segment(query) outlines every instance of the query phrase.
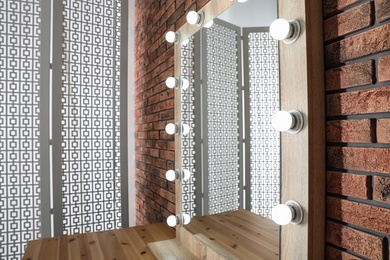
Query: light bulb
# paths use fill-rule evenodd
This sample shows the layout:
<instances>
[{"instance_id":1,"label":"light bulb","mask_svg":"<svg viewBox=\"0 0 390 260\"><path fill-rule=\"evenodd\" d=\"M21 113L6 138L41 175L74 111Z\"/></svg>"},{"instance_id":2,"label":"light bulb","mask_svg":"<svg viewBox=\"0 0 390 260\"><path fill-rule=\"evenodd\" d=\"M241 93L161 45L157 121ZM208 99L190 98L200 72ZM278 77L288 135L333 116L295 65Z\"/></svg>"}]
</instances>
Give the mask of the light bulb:
<instances>
[{"instance_id":1,"label":"light bulb","mask_svg":"<svg viewBox=\"0 0 390 260\"><path fill-rule=\"evenodd\" d=\"M243 3L247 2L247 0L239 0L236 2Z\"/></svg>"},{"instance_id":2,"label":"light bulb","mask_svg":"<svg viewBox=\"0 0 390 260\"><path fill-rule=\"evenodd\" d=\"M185 90L186 89L189 87L189 82L186 78L182 78L181 81L181 89Z\"/></svg>"},{"instance_id":3,"label":"light bulb","mask_svg":"<svg viewBox=\"0 0 390 260\"><path fill-rule=\"evenodd\" d=\"M176 172L173 170L169 170L165 173L167 174L165 175L167 180L170 181L174 181L176 178Z\"/></svg>"},{"instance_id":4,"label":"light bulb","mask_svg":"<svg viewBox=\"0 0 390 260\"><path fill-rule=\"evenodd\" d=\"M189 170L185 169L183 169L182 172L182 180L187 180L190 178L190 174L191 175Z\"/></svg>"},{"instance_id":5,"label":"light bulb","mask_svg":"<svg viewBox=\"0 0 390 260\"><path fill-rule=\"evenodd\" d=\"M202 12L191 11L187 13L186 19L189 24L193 25L197 25L199 28L202 25L204 17L204 13Z\"/></svg>"},{"instance_id":6,"label":"light bulb","mask_svg":"<svg viewBox=\"0 0 390 260\"><path fill-rule=\"evenodd\" d=\"M188 125L186 124L182 124L182 133L183 135L187 135L189 133L190 129Z\"/></svg>"},{"instance_id":7,"label":"light bulb","mask_svg":"<svg viewBox=\"0 0 390 260\"><path fill-rule=\"evenodd\" d=\"M171 135L175 134L176 130L176 128L175 124L171 123L170 123L166 125L165 130L167 134Z\"/></svg>"},{"instance_id":8,"label":"light bulb","mask_svg":"<svg viewBox=\"0 0 390 260\"><path fill-rule=\"evenodd\" d=\"M165 82L166 86L171 89L176 87L177 85L177 79L173 77L168 77Z\"/></svg>"},{"instance_id":9,"label":"light bulb","mask_svg":"<svg viewBox=\"0 0 390 260\"><path fill-rule=\"evenodd\" d=\"M197 12L195 11L191 11L187 13L186 19L189 24L194 25L198 22L199 16Z\"/></svg>"},{"instance_id":10,"label":"light bulb","mask_svg":"<svg viewBox=\"0 0 390 260\"><path fill-rule=\"evenodd\" d=\"M281 225L286 225L290 223L295 217L295 213L293 209L289 206L284 204L279 204L272 209L272 219L276 224Z\"/></svg>"},{"instance_id":11,"label":"light bulb","mask_svg":"<svg viewBox=\"0 0 390 260\"><path fill-rule=\"evenodd\" d=\"M179 35L179 34L172 31L168 31L165 36L166 41L170 43L174 43L178 41Z\"/></svg>"},{"instance_id":12,"label":"light bulb","mask_svg":"<svg viewBox=\"0 0 390 260\"><path fill-rule=\"evenodd\" d=\"M271 37L277 40L283 40L288 38L292 35L293 31L293 28L289 22L290 21L288 21L284 19L278 19L274 21L273 21L271 25L270 26L270 31Z\"/></svg>"},{"instance_id":13,"label":"light bulb","mask_svg":"<svg viewBox=\"0 0 390 260\"><path fill-rule=\"evenodd\" d=\"M188 214L184 213L182 214L183 224L184 225L186 225L190 223L191 219L191 218Z\"/></svg>"},{"instance_id":14,"label":"light bulb","mask_svg":"<svg viewBox=\"0 0 390 260\"><path fill-rule=\"evenodd\" d=\"M168 217L166 221L168 225L168 226L173 227L174 227L178 224L179 220L178 222L178 217L174 215L172 215Z\"/></svg>"},{"instance_id":15,"label":"light bulb","mask_svg":"<svg viewBox=\"0 0 390 260\"><path fill-rule=\"evenodd\" d=\"M282 132L287 131L294 127L295 123L295 117L290 113L286 111L279 111L273 115L272 120L272 126L277 130Z\"/></svg>"}]
</instances>

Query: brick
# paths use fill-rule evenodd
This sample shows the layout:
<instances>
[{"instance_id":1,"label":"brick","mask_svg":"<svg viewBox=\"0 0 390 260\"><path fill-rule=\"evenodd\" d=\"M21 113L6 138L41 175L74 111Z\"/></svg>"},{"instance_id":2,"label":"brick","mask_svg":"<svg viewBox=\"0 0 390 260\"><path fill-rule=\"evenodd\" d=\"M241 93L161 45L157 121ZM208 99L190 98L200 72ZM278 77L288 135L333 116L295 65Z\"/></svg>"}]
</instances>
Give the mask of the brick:
<instances>
[{"instance_id":1,"label":"brick","mask_svg":"<svg viewBox=\"0 0 390 260\"><path fill-rule=\"evenodd\" d=\"M378 64L378 80L379 82L390 81L390 55L388 55L380 58Z\"/></svg>"},{"instance_id":2,"label":"brick","mask_svg":"<svg viewBox=\"0 0 390 260\"><path fill-rule=\"evenodd\" d=\"M326 138L327 142L348 142L367 143L371 143L375 141L375 129L374 125L373 120L367 119L360 120L344 120L328 121L326 124Z\"/></svg>"},{"instance_id":3,"label":"brick","mask_svg":"<svg viewBox=\"0 0 390 260\"><path fill-rule=\"evenodd\" d=\"M327 91L332 90L346 89L347 88L372 84L374 84L375 77L374 62L373 60L366 60L368 61L361 62L332 69L325 71L325 86Z\"/></svg>"},{"instance_id":4,"label":"brick","mask_svg":"<svg viewBox=\"0 0 390 260\"><path fill-rule=\"evenodd\" d=\"M382 22L386 20L390 19L390 0L375 0L376 14L377 21Z\"/></svg>"},{"instance_id":5,"label":"brick","mask_svg":"<svg viewBox=\"0 0 390 260\"><path fill-rule=\"evenodd\" d=\"M374 183L373 196L374 200L381 202L390 203L390 178L388 177L386 177L374 176Z\"/></svg>"},{"instance_id":6,"label":"brick","mask_svg":"<svg viewBox=\"0 0 390 260\"><path fill-rule=\"evenodd\" d=\"M342 93L332 94L326 96L326 115L329 116L360 114L387 112L390 112L390 87L382 87L379 88Z\"/></svg>"},{"instance_id":7,"label":"brick","mask_svg":"<svg viewBox=\"0 0 390 260\"><path fill-rule=\"evenodd\" d=\"M326 201L327 211L327 217L347 223L351 224L388 235L390 234L390 227L389 223L390 215L390 209L382 208L377 206L369 205L357 202L350 201L338 198L330 197L328 196Z\"/></svg>"},{"instance_id":8,"label":"brick","mask_svg":"<svg viewBox=\"0 0 390 260\"><path fill-rule=\"evenodd\" d=\"M376 132L377 138L377 142L380 143L390 143L390 120L389 118L386 118L382 119L378 119L377 122Z\"/></svg>"},{"instance_id":9,"label":"brick","mask_svg":"<svg viewBox=\"0 0 390 260\"><path fill-rule=\"evenodd\" d=\"M384 243L384 239L380 237L376 236L345 226L332 222L328 221L326 227L326 241L332 244L354 252L358 254L366 257L370 259L384 259L383 249Z\"/></svg>"},{"instance_id":10,"label":"brick","mask_svg":"<svg viewBox=\"0 0 390 260\"><path fill-rule=\"evenodd\" d=\"M164 159L171 160L173 161L175 158L175 152L173 151L167 151L161 150L160 153L160 158Z\"/></svg>"},{"instance_id":11,"label":"brick","mask_svg":"<svg viewBox=\"0 0 390 260\"><path fill-rule=\"evenodd\" d=\"M360 258L358 258L348 253L335 248L330 246L326 246L326 259L331 260L360 260Z\"/></svg>"},{"instance_id":12,"label":"brick","mask_svg":"<svg viewBox=\"0 0 390 260\"><path fill-rule=\"evenodd\" d=\"M327 164L329 168L346 169L364 171L371 172L390 173L390 165L389 161L390 155L390 148L367 148L345 147L327 147Z\"/></svg>"},{"instance_id":13,"label":"brick","mask_svg":"<svg viewBox=\"0 0 390 260\"><path fill-rule=\"evenodd\" d=\"M335 13L338 11L340 11L360 1L361 0L324 0L323 3L323 11L325 16Z\"/></svg>"},{"instance_id":14,"label":"brick","mask_svg":"<svg viewBox=\"0 0 390 260\"><path fill-rule=\"evenodd\" d=\"M364 199L369 199L369 193L371 189L371 177L369 176L353 174L336 172L327 172L327 192L341 195L345 196L349 196Z\"/></svg>"},{"instance_id":15,"label":"brick","mask_svg":"<svg viewBox=\"0 0 390 260\"><path fill-rule=\"evenodd\" d=\"M388 40L390 37L390 24L386 24L381 26L356 35L345 39L338 42L333 43L329 45L325 46L325 61L326 67L332 66L349 61L354 59L363 57L368 55L390 50L390 41Z\"/></svg>"},{"instance_id":16,"label":"brick","mask_svg":"<svg viewBox=\"0 0 390 260\"><path fill-rule=\"evenodd\" d=\"M371 2L368 2L348 10L342 13L325 20L324 23L324 40L326 41L331 40L336 38L359 30L365 28L369 27L372 23L372 14L373 16L372 6Z\"/></svg>"}]
</instances>

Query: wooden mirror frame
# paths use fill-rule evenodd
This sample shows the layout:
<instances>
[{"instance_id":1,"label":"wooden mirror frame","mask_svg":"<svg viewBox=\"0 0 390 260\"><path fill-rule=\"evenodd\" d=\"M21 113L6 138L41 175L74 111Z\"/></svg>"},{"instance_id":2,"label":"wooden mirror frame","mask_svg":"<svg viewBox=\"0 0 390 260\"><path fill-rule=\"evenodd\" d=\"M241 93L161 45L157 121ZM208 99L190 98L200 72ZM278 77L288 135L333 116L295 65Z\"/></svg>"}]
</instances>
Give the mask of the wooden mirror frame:
<instances>
[{"instance_id":1,"label":"wooden mirror frame","mask_svg":"<svg viewBox=\"0 0 390 260\"><path fill-rule=\"evenodd\" d=\"M300 133L293 135L286 133L281 134L281 181L282 185L281 196L281 203L291 199L300 203L304 211L304 219L300 225L289 224L281 228L281 240L280 259L324 259L325 233L325 120L323 47L322 20L322 0L278 0L278 17L288 20L297 19L301 25L301 34L295 43L288 45L280 42L280 70L281 110L299 109L304 117L304 127ZM215 252L211 251L191 234L183 226L179 225L176 228L176 239L198 257L205 256L211 257ZM210 0L200 11L204 12L204 24L213 19L237 1L235 0ZM182 41L192 35L200 29L196 26L186 23L178 31L180 35L180 42L175 47L175 77L179 77L181 73L180 49ZM181 169L182 160L181 147L182 140L180 135L175 135L175 169ZM176 214L182 214L182 188L181 181L176 181ZM181 118L181 89L175 89L175 122L179 122Z\"/></svg>"}]
</instances>

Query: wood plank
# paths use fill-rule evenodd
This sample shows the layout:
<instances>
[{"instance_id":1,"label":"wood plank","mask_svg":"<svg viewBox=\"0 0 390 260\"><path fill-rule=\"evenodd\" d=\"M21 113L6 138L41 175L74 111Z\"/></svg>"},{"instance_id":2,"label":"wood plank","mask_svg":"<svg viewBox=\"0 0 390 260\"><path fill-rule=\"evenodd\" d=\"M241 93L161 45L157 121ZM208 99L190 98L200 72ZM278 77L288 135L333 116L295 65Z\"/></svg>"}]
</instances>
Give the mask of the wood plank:
<instances>
[{"instance_id":1,"label":"wood plank","mask_svg":"<svg viewBox=\"0 0 390 260\"><path fill-rule=\"evenodd\" d=\"M45 239L42 241L41 250L38 257L40 259L55 259L53 260L59 259L60 245L60 238L58 237L54 237L56 238L51 238Z\"/></svg>"},{"instance_id":2,"label":"wood plank","mask_svg":"<svg viewBox=\"0 0 390 260\"><path fill-rule=\"evenodd\" d=\"M149 243L148 246L153 254L158 260L175 259L197 260L199 260L200 259L193 254L185 247L179 243L176 239L172 239L170 240L161 241L157 242Z\"/></svg>"},{"instance_id":3,"label":"wood plank","mask_svg":"<svg viewBox=\"0 0 390 260\"><path fill-rule=\"evenodd\" d=\"M23 258L25 260L44 260L48 259L53 260L61 259L65 260L70 259L96 260L103 259L144 259L151 260L155 258L148 248L147 243L162 240L166 240L175 238L175 231L164 223L160 223L136 227L119 229L115 230L58 237L42 239L29 242L25 251Z\"/></svg>"},{"instance_id":4,"label":"wood plank","mask_svg":"<svg viewBox=\"0 0 390 260\"><path fill-rule=\"evenodd\" d=\"M324 84L322 26L322 1L318 0L311 1L305 0L290 1L286 0L279 0L279 17L287 20L298 19L302 27L301 35L294 44L288 45L281 43L280 48L281 107L283 110L298 109L304 114L304 127L301 132L295 135L283 133L281 142L282 174L282 204L291 199L300 203L304 211L304 219L300 225L287 225L282 227L281 238L281 259L324 259L325 233L324 229L325 223L325 152Z\"/></svg>"},{"instance_id":5,"label":"wood plank","mask_svg":"<svg viewBox=\"0 0 390 260\"><path fill-rule=\"evenodd\" d=\"M209 248L211 249L215 252L220 256L226 259L233 260L238 260L239 258L227 251L225 248L206 237L205 235L201 234L196 234L195 237L203 243Z\"/></svg>"},{"instance_id":6,"label":"wood plank","mask_svg":"<svg viewBox=\"0 0 390 260\"><path fill-rule=\"evenodd\" d=\"M199 234L204 235L207 239L201 240L208 245L217 245L230 254L238 257L241 259L278 259L279 253L279 228L276 224L269 220L245 210L234 211L226 212L214 215L195 217L185 228L191 233L199 238Z\"/></svg>"},{"instance_id":7,"label":"wood plank","mask_svg":"<svg viewBox=\"0 0 390 260\"><path fill-rule=\"evenodd\" d=\"M28 260L37 259L42 244L42 240L32 240L28 242L25 252L23 256L22 260Z\"/></svg>"}]
</instances>

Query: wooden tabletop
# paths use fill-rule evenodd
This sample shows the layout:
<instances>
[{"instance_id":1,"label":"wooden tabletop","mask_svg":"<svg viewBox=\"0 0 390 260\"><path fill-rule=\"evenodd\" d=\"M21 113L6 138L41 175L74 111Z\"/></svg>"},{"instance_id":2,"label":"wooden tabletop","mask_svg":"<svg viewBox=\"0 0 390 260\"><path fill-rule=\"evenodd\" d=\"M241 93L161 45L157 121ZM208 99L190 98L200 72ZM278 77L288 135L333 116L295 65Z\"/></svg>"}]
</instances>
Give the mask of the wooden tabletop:
<instances>
[{"instance_id":1,"label":"wooden tabletop","mask_svg":"<svg viewBox=\"0 0 390 260\"><path fill-rule=\"evenodd\" d=\"M189 224L185 226L186 229L211 248L215 247L217 251L221 249L227 251L228 255L235 256L236 259L267 259L265 260L279 259L279 235L280 231L279 226L272 221L250 212L246 210L240 210L236 211L231 211L218 214L193 218Z\"/></svg>"},{"instance_id":2,"label":"wooden tabletop","mask_svg":"<svg viewBox=\"0 0 390 260\"><path fill-rule=\"evenodd\" d=\"M101 232L89 233L75 235L65 236L29 241L24 255L22 260L46 260L89 259L94 260L119 259L155 259L147 246L148 243L175 238L175 231L164 223L146 225Z\"/></svg>"}]
</instances>

